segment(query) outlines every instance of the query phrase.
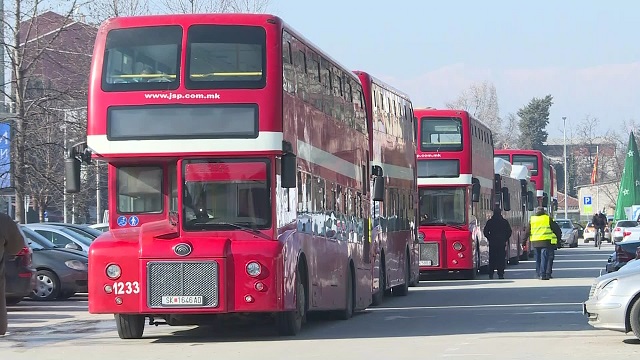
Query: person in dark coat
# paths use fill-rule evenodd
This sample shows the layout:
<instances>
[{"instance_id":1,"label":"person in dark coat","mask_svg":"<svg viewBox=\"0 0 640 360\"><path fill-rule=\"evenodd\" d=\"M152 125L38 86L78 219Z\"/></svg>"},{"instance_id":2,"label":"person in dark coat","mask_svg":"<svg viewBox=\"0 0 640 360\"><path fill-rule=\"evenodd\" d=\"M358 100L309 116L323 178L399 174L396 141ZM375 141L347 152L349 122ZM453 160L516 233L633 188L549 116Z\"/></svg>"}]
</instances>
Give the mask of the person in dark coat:
<instances>
[{"instance_id":1,"label":"person in dark coat","mask_svg":"<svg viewBox=\"0 0 640 360\"><path fill-rule=\"evenodd\" d=\"M5 282L5 262L8 257L16 255L25 245L24 240L19 230L18 226L10 216L4 213L0 213L0 337L6 334L8 324L7 319L6 297Z\"/></svg>"},{"instance_id":2,"label":"person in dark coat","mask_svg":"<svg viewBox=\"0 0 640 360\"><path fill-rule=\"evenodd\" d=\"M496 207L493 212L493 216L488 220L483 231L485 236L489 242L489 253L490 257L489 264L489 278L493 279L494 270L497 270L497 273L500 279L504 279L504 275L506 262L506 246L512 234L512 230L510 225L507 220L502 217L500 208Z\"/></svg>"},{"instance_id":3,"label":"person in dark coat","mask_svg":"<svg viewBox=\"0 0 640 360\"><path fill-rule=\"evenodd\" d=\"M548 254L547 273L549 274L549 278L552 278L552 273L553 261L555 256L555 252L558 248L559 244L561 244L562 235L562 231L558 223L552 218L550 218L550 226L552 231L555 235L557 239L557 244L551 244L550 249L549 247Z\"/></svg>"}]
</instances>

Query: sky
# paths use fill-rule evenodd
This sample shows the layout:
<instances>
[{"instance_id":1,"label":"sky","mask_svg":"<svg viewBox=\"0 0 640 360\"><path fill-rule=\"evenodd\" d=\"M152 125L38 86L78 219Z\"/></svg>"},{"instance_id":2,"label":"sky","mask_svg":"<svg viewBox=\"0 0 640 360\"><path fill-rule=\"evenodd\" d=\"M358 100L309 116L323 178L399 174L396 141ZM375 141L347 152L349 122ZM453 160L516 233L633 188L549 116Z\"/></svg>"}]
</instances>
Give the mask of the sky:
<instances>
[{"instance_id":1,"label":"sky","mask_svg":"<svg viewBox=\"0 0 640 360\"><path fill-rule=\"evenodd\" d=\"M533 2L498 0L451 0L445 1L409 0L392 2L377 0L324 0L320 2L300 0L273 0L268 11L278 16L344 66L369 72L411 96L415 108L427 106L441 108L473 83L488 80L496 86L501 116L516 112L533 98L551 94L554 98L547 130L550 139L563 137L563 117L567 117L567 134L587 116L599 118L603 133L610 128L621 129L625 120L640 120L640 33L637 27L640 22L640 1L613 1L540 0Z\"/></svg>"}]
</instances>

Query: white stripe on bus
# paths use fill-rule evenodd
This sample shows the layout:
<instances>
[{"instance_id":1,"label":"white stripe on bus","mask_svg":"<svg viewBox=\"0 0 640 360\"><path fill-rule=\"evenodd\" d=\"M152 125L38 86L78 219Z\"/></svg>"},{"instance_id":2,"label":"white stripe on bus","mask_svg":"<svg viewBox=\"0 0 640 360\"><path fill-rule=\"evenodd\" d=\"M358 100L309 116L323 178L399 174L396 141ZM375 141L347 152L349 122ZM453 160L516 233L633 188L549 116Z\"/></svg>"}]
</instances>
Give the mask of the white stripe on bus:
<instances>
[{"instance_id":1,"label":"white stripe on bus","mask_svg":"<svg viewBox=\"0 0 640 360\"><path fill-rule=\"evenodd\" d=\"M362 171L360 166L356 165L325 151L298 139L297 144L298 152L297 156L302 159L340 174L356 180L357 181L362 181Z\"/></svg>"},{"instance_id":2,"label":"white stripe on bus","mask_svg":"<svg viewBox=\"0 0 640 360\"><path fill-rule=\"evenodd\" d=\"M431 185L471 185L472 174L462 174L455 178L418 178L418 186ZM493 181L489 179L482 177L476 177L479 181L481 187L486 188L493 188Z\"/></svg>"},{"instance_id":3,"label":"white stripe on bus","mask_svg":"<svg viewBox=\"0 0 640 360\"><path fill-rule=\"evenodd\" d=\"M254 139L166 139L109 141L106 135L87 135L87 146L98 154L106 155L117 154L127 154L184 153L230 151L282 151L283 132L260 132L258 137Z\"/></svg>"},{"instance_id":4,"label":"white stripe on bus","mask_svg":"<svg viewBox=\"0 0 640 360\"><path fill-rule=\"evenodd\" d=\"M381 166L383 170L383 175L386 177L411 181L414 179L413 170L410 168L373 161L371 166L376 165Z\"/></svg>"}]
</instances>

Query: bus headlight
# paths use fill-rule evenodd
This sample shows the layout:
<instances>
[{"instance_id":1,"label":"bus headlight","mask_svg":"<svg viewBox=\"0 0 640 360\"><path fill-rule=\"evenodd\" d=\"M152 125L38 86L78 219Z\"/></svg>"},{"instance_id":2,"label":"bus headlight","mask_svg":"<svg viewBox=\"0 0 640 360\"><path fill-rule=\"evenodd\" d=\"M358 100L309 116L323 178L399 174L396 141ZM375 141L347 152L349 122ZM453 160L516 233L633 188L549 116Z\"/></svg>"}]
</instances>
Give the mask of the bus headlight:
<instances>
[{"instance_id":1,"label":"bus headlight","mask_svg":"<svg viewBox=\"0 0 640 360\"><path fill-rule=\"evenodd\" d=\"M461 251L463 247L461 243L459 242L454 242L453 245L454 250L459 251Z\"/></svg>"},{"instance_id":2,"label":"bus headlight","mask_svg":"<svg viewBox=\"0 0 640 360\"><path fill-rule=\"evenodd\" d=\"M109 264L106 268L106 273L107 277L113 280L118 279L121 275L121 269L119 265L115 264Z\"/></svg>"},{"instance_id":3,"label":"bus headlight","mask_svg":"<svg viewBox=\"0 0 640 360\"><path fill-rule=\"evenodd\" d=\"M258 262L254 261L250 261L246 266L246 271L249 276L256 277L260 275L261 273L261 266Z\"/></svg>"}]
</instances>

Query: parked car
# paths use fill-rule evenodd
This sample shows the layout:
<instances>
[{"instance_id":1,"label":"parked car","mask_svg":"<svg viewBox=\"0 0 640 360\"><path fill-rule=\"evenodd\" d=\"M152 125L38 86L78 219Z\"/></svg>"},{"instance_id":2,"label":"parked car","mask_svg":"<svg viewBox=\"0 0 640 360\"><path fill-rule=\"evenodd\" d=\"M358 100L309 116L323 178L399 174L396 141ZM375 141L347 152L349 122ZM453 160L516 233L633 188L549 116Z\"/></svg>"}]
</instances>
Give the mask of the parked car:
<instances>
[{"instance_id":1,"label":"parked car","mask_svg":"<svg viewBox=\"0 0 640 360\"><path fill-rule=\"evenodd\" d=\"M632 331L638 340L640 337L640 267L636 266L627 270L606 274L596 278L590 289L588 300L583 303L583 314L587 316L589 325L599 329L605 329L627 333Z\"/></svg>"},{"instance_id":2,"label":"parked car","mask_svg":"<svg viewBox=\"0 0 640 360\"><path fill-rule=\"evenodd\" d=\"M91 228L104 232L109 231L109 224L107 223L100 223L98 224L90 225Z\"/></svg>"},{"instance_id":3,"label":"parked car","mask_svg":"<svg viewBox=\"0 0 640 360\"><path fill-rule=\"evenodd\" d=\"M637 257L640 245L640 240L638 241L618 242L614 244L615 250L613 254L609 258L606 267L606 272L608 273L618 271L622 267L628 262L633 259Z\"/></svg>"},{"instance_id":4,"label":"parked car","mask_svg":"<svg viewBox=\"0 0 640 360\"><path fill-rule=\"evenodd\" d=\"M25 235L21 231L24 246L16 256L7 256L5 259L5 297L7 305L16 305L25 297L30 295L32 291L36 286L36 271L33 265L33 253L27 242Z\"/></svg>"},{"instance_id":5,"label":"parked car","mask_svg":"<svg viewBox=\"0 0 640 360\"><path fill-rule=\"evenodd\" d=\"M61 247L65 247L78 250L82 250L83 252L88 253L89 247L94 240L86 236L77 233L64 227L49 225L42 223L36 223L25 225L44 237L51 242ZM74 243L76 246L72 247Z\"/></svg>"},{"instance_id":6,"label":"parked car","mask_svg":"<svg viewBox=\"0 0 640 360\"><path fill-rule=\"evenodd\" d=\"M584 230L584 243L587 243L591 241L595 241L595 228L592 223L593 222L588 222L587 225ZM606 226L605 229L605 241L611 243L611 232L608 226Z\"/></svg>"},{"instance_id":7,"label":"parked car","mask_svg":"<svg viewBox=\"0 0 640 360\"><path fill-rule=\"evenodd\" d=\"M62 227L72 231L89 238L92 240L94 240L103 233L100 230L93 228L86 224L75 224L56 222L49 222L45 223L42 223L47 225L54 226Z\"/></svg>"},{"instance_id":8,"label":"parked car","mask_svg":"<svg viewBox=\"0 0 640 360\"><path fill-rule=\"evenodd\" d=\"M624 234L627 229L630 228L638 227L638 223L637 221L627 220L619 220L615 225L613 231L613 240L614 242L621 241L623 240Z\"/></svg>"},{"instance_id":9,"label":"parked car","mask_svg":"<svg viewBox=\"0 0 640 360\"><path fill-rule=\"evenodd\" d=\"M560 247L568 246L571 248L578 247L578 230L571 219L557 219L555 220L560 227L562 231L562 239Z\"/></svg>"},{"instance_id":10,"label":"parked car","mask_svg":"<svg viewBox=\"0 0 640 360\"><path fill-rule=\"evenodd\" d=\"M622 241L624 242L631 241L636 241L640 240L640 227L632 227L630 228L626 228L624 232L623 233L623 237Z\"/></svg>"},{"instance_id":11,"label":"parked car","mask_svg":"<svg viewBox=\"0 0 640 360\"><path fill-rule=\"evenodd\" d=\"M59 247L45 238L34 230L26 226L21 226L29 245L33 252L33 267L37 269L36 276L36 288L31 292L30 297L35 300L43 300L66 299L78 293L83 293L88 291L88 256L81 251Z\"/></svg>"}]
</instances>

